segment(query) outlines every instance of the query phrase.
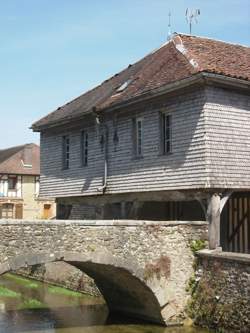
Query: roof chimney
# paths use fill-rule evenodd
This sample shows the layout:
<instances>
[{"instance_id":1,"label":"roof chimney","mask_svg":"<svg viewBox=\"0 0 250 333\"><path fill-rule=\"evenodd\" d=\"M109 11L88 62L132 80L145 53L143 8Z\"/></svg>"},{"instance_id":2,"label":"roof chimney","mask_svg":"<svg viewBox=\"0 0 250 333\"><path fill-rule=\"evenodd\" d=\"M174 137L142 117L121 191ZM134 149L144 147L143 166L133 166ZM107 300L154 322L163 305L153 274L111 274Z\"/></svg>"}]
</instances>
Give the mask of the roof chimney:
<instances>
[{"instance_id":1,"label":"roof chimney","mask_svg":"<svg viewBox=\"0 0 250 333\"><path fill-rule=\"evenodd\" d=\"M27 168L31 168L32 166L32 146L31 144L27 144L27 146L26 144L23 150L22 159L23 166Z\"/></svg>"}]
</instances>

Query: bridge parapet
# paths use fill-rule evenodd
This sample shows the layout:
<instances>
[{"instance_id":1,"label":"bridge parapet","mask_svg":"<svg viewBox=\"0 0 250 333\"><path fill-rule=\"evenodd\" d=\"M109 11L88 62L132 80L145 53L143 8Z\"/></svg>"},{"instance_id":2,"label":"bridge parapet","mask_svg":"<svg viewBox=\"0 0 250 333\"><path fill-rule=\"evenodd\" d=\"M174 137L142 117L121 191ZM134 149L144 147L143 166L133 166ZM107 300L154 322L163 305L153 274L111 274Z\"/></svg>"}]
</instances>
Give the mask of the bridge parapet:
<instances>
[{"instance_id":1,"label":"bridge parapet","mask_svg":"<svg viewBox=\"0 0 250 333\"><path fill-rule=\"evenodd\" d=\"M207 238L207 223L203 222L181 221L167 221L103 220L69 221L53 220L49 221L1 220L0 225L0 274L25 266L56 261L65 261L77 267L94 279L112 311L123 312L157 322L166 322L179 320L182 316L188 295L185 289L188 281L193 272L192 264L194 257L189 245L192 240Z\"/></svg>"}]
</instances>

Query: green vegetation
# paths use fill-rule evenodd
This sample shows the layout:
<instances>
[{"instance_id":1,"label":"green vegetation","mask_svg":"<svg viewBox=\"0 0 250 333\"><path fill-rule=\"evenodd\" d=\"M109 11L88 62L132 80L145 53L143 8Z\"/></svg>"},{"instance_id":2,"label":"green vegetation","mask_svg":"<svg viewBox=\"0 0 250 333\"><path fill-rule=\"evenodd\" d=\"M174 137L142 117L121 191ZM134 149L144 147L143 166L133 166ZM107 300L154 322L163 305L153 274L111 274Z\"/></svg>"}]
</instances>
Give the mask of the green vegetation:
<instances>
[{"instance_id":1,"label":"green vegetation","mask_svg":"<svg viewBox=\"0 0 250 333\"><path fill-rule=\"evenodd\" d=\"M198 252L197 251L201 250L205 248L206 248L206 241L202 239L198 239L196 240L192 240L190 243L190 248L194 255ZM186 287L186 291L193 295L197 287L199 280L198 281L195 277L195 274L193 274L190 278ZM193 267L194 271L196 271L198 267L198 259L196 255L193 262Z\"/></svg>"},{"instance_id":2,"label":"green vegetation","mask_svg":"<svg viewBox=\"0 0 250 333\"><path fill-rule=\"evenodd\" d=\"M198 251L203 249L206 248L206 241L201 239L197 239L199 240L192 240L190 243L190 247L192 251L194 254Z\"/></svg>"},{"instance_id":3,"label":"green vegetation","mask_svg":"<svg viewBox=\"0 0 250 333\"><path fill-rule=\"evenodd\" d=\"M22 295L21 294L7 288L8 287L0 286L0 297L7 297L14 298L18 298Z\"/></svg>"},{"instance_id":4,"label":"green vegetation","mask_svg":"<svg viewBox=\"0 0 250 333\"><path fill-rule=\"evenodd\" d=\"M34 289L39 287L39 284L32 280L27 278L22 277L18 275L10 274L12 273L7 273L6 276L9 279L13 280L18 284L20 284L28 288L30 288Z\"/></svg>"},{"instance_id":5,"label":"green vegetation","mask_svg":"<svg viewBox=\"0 0 250 333\"><path fill-rule=\"evenodd\" d=\"M47 305L46 305L38 300L37 299L33 299L30 298L26 299L18 306L18 309L30 309L43 308L47 308Z\"/></svg>"},{"instance_id":6,"label":"green vegetation","mask_svg":"<svg viewBox=\"0 0 250 333\"><path fill-rule=\"evenodd\" d=\"M83 294L78 292L74 291L64 288L56 286L50 285L48 287L48 292L54 294L69 296L78 297L83 297Z\"/></svg>"}]
</instances>

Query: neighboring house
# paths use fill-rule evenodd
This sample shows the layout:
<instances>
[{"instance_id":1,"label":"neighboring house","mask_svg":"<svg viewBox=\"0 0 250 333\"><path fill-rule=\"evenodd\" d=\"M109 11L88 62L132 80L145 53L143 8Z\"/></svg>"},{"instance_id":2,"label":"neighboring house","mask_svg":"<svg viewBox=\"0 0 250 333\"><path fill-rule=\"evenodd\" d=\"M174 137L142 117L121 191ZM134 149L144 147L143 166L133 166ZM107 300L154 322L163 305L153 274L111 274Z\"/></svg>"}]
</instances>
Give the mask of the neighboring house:
<instances>
[{"instance_id":1,"label":"neighboring house","mask_svg":"<svg viewBox=\"0 0 250 333\"><path fill-rule=\"evenodd\" d=\"M32 129L41 133L41 196L55 196L59 205L58 217L71 217L75 214L82 218L92 217L113 218L135 218L167 220L208 220L210 224L209 239L211 248L221 247L231 251L250 252L250 88L250 48L205 38L179 34L175 34L171 40L139 61L104 82L100 85L70 102L33 124Z\"/></svg>"},{"instance_id":2,"label":"neighboring house","mask_svg":"<svg viewBox=\"0 0 250 333\"><path fill-rule=\"evenodd\" d=\"M40 158L40 147L34 144L28 144L0 150L0 218L32 219L43 218L52 218L55 214L55 207L54 200L43 199L39 198Z\"/></svg>"}]
</instances>

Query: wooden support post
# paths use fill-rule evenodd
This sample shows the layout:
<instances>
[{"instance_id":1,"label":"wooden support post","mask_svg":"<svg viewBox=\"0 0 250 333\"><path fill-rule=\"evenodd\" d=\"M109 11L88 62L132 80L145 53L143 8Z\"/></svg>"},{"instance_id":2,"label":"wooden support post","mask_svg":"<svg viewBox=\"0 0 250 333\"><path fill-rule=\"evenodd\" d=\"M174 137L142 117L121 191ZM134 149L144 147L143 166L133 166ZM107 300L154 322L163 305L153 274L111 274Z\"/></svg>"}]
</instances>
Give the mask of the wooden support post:
<instances>
[{"instance_id":1,"label":"wooden support post","mask_svg":"<svg viewBox=\"0 0 250 333\"><path fill-rule=\"evenodd\" d=\"M207 220L209 223L209 249L213 250L219 247L220 247L220 203L221 199L219 194L214 192L208 200L207 216Z\"/></svg>"},{"instance_id":2,"label":"wooden support post","mask_svg":"<svg viewBox=\"0 0 250 333\"><path fill-rule=\"evenodd\" d=\"M130 210L129 217L133 219L138 219L139 211L139 210L141 207L143 203L136 200L135 200L132 205L131 209Z\"/></svg>"},{"instance_id":3,"label":"wooden support post","mask_svg":"<svg viewBox=\"0 0 250 333\"><path fill-rule=\"evenodd\" d=\"M96 219L104 219L105 215L105 205L103 204L101 205L97 208L96 209Z\"/></svg>"},{"instance_id":4,"label":"wooden support post","mask_svg":"<svg viewBox=\"0 0 250 333\"><path fill-rule=\"evenodd\" d=\"M121 219L126 219L126 203L127 202L123 201L121 203Z\"/></svg>"}]
</instances>

